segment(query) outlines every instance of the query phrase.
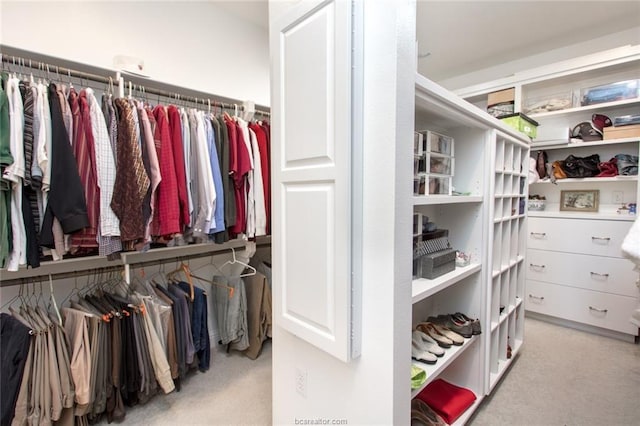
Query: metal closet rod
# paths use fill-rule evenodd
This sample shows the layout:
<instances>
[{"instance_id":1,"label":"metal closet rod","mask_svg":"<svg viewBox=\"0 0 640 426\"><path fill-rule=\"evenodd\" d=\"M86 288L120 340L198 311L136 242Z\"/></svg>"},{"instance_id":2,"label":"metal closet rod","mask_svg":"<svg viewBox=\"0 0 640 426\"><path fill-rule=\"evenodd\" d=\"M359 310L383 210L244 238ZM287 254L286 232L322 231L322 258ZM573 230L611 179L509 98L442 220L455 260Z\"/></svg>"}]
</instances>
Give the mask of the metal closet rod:
<instances>
[{"instance_id":1,"label":"metal closet rod","mask_svg":"<svg viewBox=\"0 0 640 426\"><path fill-rule=\"evenodd\" d=\"M106 84L118 85L122 80L124 89L143 89L138 93L151 94L179 101L185 101L205 106L218 107L231 110L236 109L241 111L245 109L241 102L232 99L165 84L163 84L171 89L165 90L147 86L148 82L154 82L143 77L132 76L126 73L116 72L115 78L94 73L81 71L70 66L54 65L53 62L70 62L6 46L0 45L0 56L3 63L17 67L28 68L44 72L50 75L54 73L60 76L66 75L70 77L89 80ZM264 116L270 116L269 108L257 104L255 113ZM112 70L90 67L108 73L115 72ZM182 95L186 92L191 94ZM125 76L128 81L124 81Z\"/></svg>"},{"instance_id":2,"label":"metal closet rod","mask_svg":"<svg viewBox=\"0 0 640 426\"><path fill-rule=\"evenodd\" d=\"M118 84L118 80L113 78L71 69L63 66L53 65L39 61L12 55L0 54L3 63L17 67L28 68L40 71L41 73L46 72L49 76L53 73L57 75L63 74L63 75L76 78L90 80L106 84Z\"/></svg>"},{"instance_id":3,"label":"metal closet rod","mask_svg":"<svg viewBox=\"0 0 640 426\"><path fill-rule=\"evenodd\" d=\"M184 101L194 103L197 105L202 105L203 107L216 108L216 107L231 110L237 109L242 112L246 108L241 104L216 101L215 98L204 97L186 96L179 93L152 88L147 88L144 84L134 83L130 81L124 81L125 91L129 90L136 91L143 96L149 94L172 99L176 102L182 102ZM270 116L270 112L255 109L254 113L266 116ZM131 86L127 84L131 82Z\"/></svg>"}]
</instances>

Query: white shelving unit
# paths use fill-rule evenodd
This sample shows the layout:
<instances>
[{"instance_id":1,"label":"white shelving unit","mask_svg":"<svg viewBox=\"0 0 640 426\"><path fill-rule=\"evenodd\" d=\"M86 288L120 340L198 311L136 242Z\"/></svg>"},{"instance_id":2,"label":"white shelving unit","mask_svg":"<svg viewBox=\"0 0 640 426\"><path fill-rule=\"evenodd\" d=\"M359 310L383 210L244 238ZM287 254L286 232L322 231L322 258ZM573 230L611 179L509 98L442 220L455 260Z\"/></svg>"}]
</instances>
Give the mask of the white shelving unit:
<instances>
[{"instance_id":1,"label":"white shelving unit","mask_svg":"<svg viewBox=\"0 0 640 426\"><path fill-rule=\"evenodd\" d=\"M486 361L486 369L490 372L488 376L487 393L494 388L502 374L517 352L512 342L524 339L524 314L517 311L524 296L524 283L523 262L525 253L527 184L525 173L528 168L529 146L520 140L498 133L493 148L492 162L493 178L490 195L493 202L489 204L490 215L493 219L492 231L489 235L489 245L492 249L492 262L487 274L489 307L486 322L491 325ZM511 358L507 357L507 346L511 346Z\"/></svg>"},{"instance_id":2,"label":"white shelving unit","mask_svg":"<svg viewBox=\"0 0 640 426\"><path fill-rule=\"evenodd\" d=\"M544 196L546 200L545 211L529 211L529 233L521 236L526 246L526 258L535 260L535 267L524 261L516 267L519 279L525 279L528 291L523 304L516 305L515 314L520 314L524 306L529 313L574 327L631 340L640 335L638 325L629 321L632 311L637 308L640 292L635 284L639 274L630 272L633 265L621 256L620 245L636 216L617 212L623 204L637 203L640 198L640 188L637 175L628 176L575 178L539 181L531 184L528 193ZM568 140L569 130L581 122L590 121L593 113L604 114L611 118L637 113L640 109L640 97L622 99L604 103L585 105L581 96L585 89L617 82L640 79L640 46L626 46L517 73L509 77L459 90L458 94L482 109L486 109L487 92L515 87L515 110L523 112L531 99L570 98L572 103L568 109L527 114L539 123L538 138L531 144L531 151L546 150L549 163L563 160L570 154L581 157L598 154L602 163L620 154L640 156L640 136L600 141L572 142ZM599 190L599 204L597 212L565 211L559 207L562 190ZM495 383L506 367L505 359L493 357L490 382ZM494 263L494 287L498 276L501 282L512 278L506 270ZM578 264L587 265L594 273L572 281ZM502 219L506 214L503 206L503 214L495 214L495 235L505 231ZM502 315L492 319L492 328L503 334ZM497 339L491 342L492 351L503 352ZM493 204L497 213L504 200L496 199ZM494 252L507 241L494 241ZM494 305L503 300L493 297ZM560 141L555 135L567 135Z\"/></svg>"},{"instance_id":3,"label":"white shelving unit","mask_svg":"<svg viewBox=\"0 0 640 426\"><path fill-rule=\"evenodd\" d=\"M471 390L477 397L476 402L454 424L464 424L489 391L494 367L490 360L499 358L504 365L510 362L506 357L507 337L511 336L512 355L521 347L514 342L523 340L523 314L524 276L522 271L526 219L527 173L529 150L528 138L438 86L422 76L416 75L415 129L433 131L453 138L455 145L455 172L451 177L454 190L470 194L466 196L428 195L411 197L415 212L427 217L441 229L449 230L448 239L454 249L470 254L471 263L434 279L415 277L412 283L413 327L431 316L460 312L481 320L482 334L466 339L462 346L446 349L444 356L433 365L412 361L427 372L427 382L420 388L412 392L413 398L433 380L440 377L454 384ZM508 301L505 316L493 333L491 325L494 293L500 302L502 296ZM494 261L497 268L497 278L512 273L513 278L493 288ZM492 352L491 344L494 340L505 353ZM508 248L505 252L500 251L502 245Z\"/></svg>"},{"instance_id":4,"label":"white shelving unit","mask_svg":"<svg viewBox=\"0 0 640 426\"><path fill-rule=\"evenodd\" d=\"M412 287L412 302L416 303L461 280L481 270L482 265L478 263L473 263L464 267L458 267L453 271L443 275L434 279L417 278L413 280Z\"/></svg>"},{"instance_id":5,"label":"white shelving unit","mask_svg":"<svg viewBox=\"0 0 640 426\"><path fill-rule=\"evenodd\" d=\"M482 203L482 196L461 196L435 195L431 195L429 196L414 196L413 201L413 205L417 206L422 205L448 204L469 203Z\"/></svg>"},{"instance_id":6,"label":"white shelving unit","mask_svg":"<svg viewBox=\"0 0 640 426\"><path fill-rule=\"evenodd\" d=\"M436 364L426 364L426 363L414 360L413 364L426 372L427 376L426 382L418 388L412 391L412 398L418 394L443 371L461 355L464 351L469 350L480 340L478 336L473 336L465 340L462 346L453 346L450 348L446 349L444 355L437 360Z\"/></svg>"},{"instance_id":7,"label":"white shelving unit","mask_svg":"<svg viewBox=\"0 0 640 426\"><path fill-rule=\"evenodd\" d=\"M631 99L627 99L619 101L609 102L571 108L566 109L533 114L530 114L530 117L537 121L548 117L559 116L566 116L571 117L581 115L585 112L604 111L614 110L624 106L635 106L640 103L640 98L635 98Z\"/></svg>"}]
</instances>

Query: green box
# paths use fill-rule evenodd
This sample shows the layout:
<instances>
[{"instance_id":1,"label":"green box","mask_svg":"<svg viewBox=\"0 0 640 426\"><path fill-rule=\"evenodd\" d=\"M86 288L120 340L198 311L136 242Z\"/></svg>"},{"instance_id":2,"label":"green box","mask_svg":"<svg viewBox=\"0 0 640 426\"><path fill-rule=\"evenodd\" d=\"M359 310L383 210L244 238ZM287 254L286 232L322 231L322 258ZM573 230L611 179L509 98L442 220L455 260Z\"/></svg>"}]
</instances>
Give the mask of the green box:
<instances>
[{"instance_id":1,"label":"green box","mask_svg":"<svg viewBox=\"0 0 640 426\"><path fill-rule=\"evenodd\" d=\"M538 123L534 120L524 114L520 113L515 113L499 117L501 118L499 119L509 126L528 136L533 140L537 135L537 129Z\"/></svg>"}]
</instances>

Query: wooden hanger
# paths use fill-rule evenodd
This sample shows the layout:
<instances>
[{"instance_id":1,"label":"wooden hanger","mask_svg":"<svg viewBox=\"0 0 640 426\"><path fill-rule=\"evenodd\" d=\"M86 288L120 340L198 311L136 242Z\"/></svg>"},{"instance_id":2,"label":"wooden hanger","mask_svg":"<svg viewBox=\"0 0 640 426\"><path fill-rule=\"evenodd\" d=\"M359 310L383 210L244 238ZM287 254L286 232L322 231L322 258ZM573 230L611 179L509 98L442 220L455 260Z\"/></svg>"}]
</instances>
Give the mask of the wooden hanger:
<instances>
[{"instance_id":1,"label":"wooden hanger","mask_svg":"<svg viewBox=\"0 0 640 426\"><path fill-rule=\"evenodd\" d=\"M175 270L167 274L168 280L173 280L174 276L179 273L184 273L186 279L190 289L190 301L194 301L194 289L191 272L187 264L183 262L181 262L180 266Z\"/></svg>"},{"instance_id":2,"label":"wooden hanger","mask_svg":"<svg viewBox=\"0 0 640 426\"><path fill-rule=\"evenodd\" d=\"M221 283L218 283L211 280L206 279L193 274L191 274L192 277L204 282L206 282L212 285L225 288L229 290L229 298L232 298L234 294L235 288Z\"/></svg>"}]
</instances>

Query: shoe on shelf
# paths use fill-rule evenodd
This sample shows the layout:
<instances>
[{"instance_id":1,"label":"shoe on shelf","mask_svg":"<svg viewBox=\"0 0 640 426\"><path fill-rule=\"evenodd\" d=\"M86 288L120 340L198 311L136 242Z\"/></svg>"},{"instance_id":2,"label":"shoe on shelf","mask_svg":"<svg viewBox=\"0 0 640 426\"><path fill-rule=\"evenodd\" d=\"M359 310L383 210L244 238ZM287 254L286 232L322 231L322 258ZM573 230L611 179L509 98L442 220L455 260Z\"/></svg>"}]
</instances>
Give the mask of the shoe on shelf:
<instances>
[{"instance_id":1,"label":"shoe on shelf","mask_svg":"<svg viewBox=\"0 0 640 426\"><path fill-rule=\"evenodd\" d=\"M471 338L473 333L471 321L457 319L452 315L440 315L437 317L431 317L426 320L445 327L466 338Z\"/></svg>"},{"instance_id":2,"label":"shoe on shelf","mask_svg":"<svg viewBox=\"0 0 640 426\"><path fill-rule=\"evenodd\" d=\"M412 338L413 344L420 349L427 351L439 357L444 356L444 350L439 346L435 340L428 335L418 330L414 330L412 334Z\"/></svg>"},{"instance_id":3,"label":"shoe on shelf","mask_svg":"<svg viewBox=\"0 0 640 426\"><path fill-rule=\"evenodd\" d=\"M437 330L434 323L428 322L422 322L424 323L419 323L416 327L417 330L422 332L431 337L440 347L445 348L450 348L454 344L452 340L441 333Z\"/></svg>"},{"instance_id":4,"label":"shoe on shelf","mask_svg":"<svg viewBox=\"0 0 640 426\"><path fill-rule=\"evenodd\" d=\"M448 328L442 325L434 323L433 325L436 330L442 335L446 337L452 341L453 345L461 346L464 342L464 338L459 334Z\"/></svg>"},{"instance_id":5,"label":"shoe on shelf","mask_svg":"<svg viewBox=\"0 0 640 426\"><path fill-rule=\"evenodd\" d=\"M413 358L419 361L423 362L427 364L435 364L437 361L437 357L433 354L427 351L419 349L415 344L412 344L411 354Z\"/></svg>"},{"instance_id":6,"label":"shoe on shelf","mask_svg":"<svg viewBox=\"0 0 640 426\"><path fill-rule=\"evenodd\" d=\"M454 314L451 316L458 319L461 321L467 321L471 323L472 333L473 335L477 335L481 334L481 325L479 319L473 319L462 313L458 312Z\"/></svg>"},{"instance_id":7,"label":"shoe on shelf","mask_svg":"<svg viewBox=\"0 0 640 426\"><path fill-rule=\"evenodd\" d=\"M411 403L411 426L446 426L446 422L425 402L418 398L414 398Z\"/></svg>"}]
</instances>

